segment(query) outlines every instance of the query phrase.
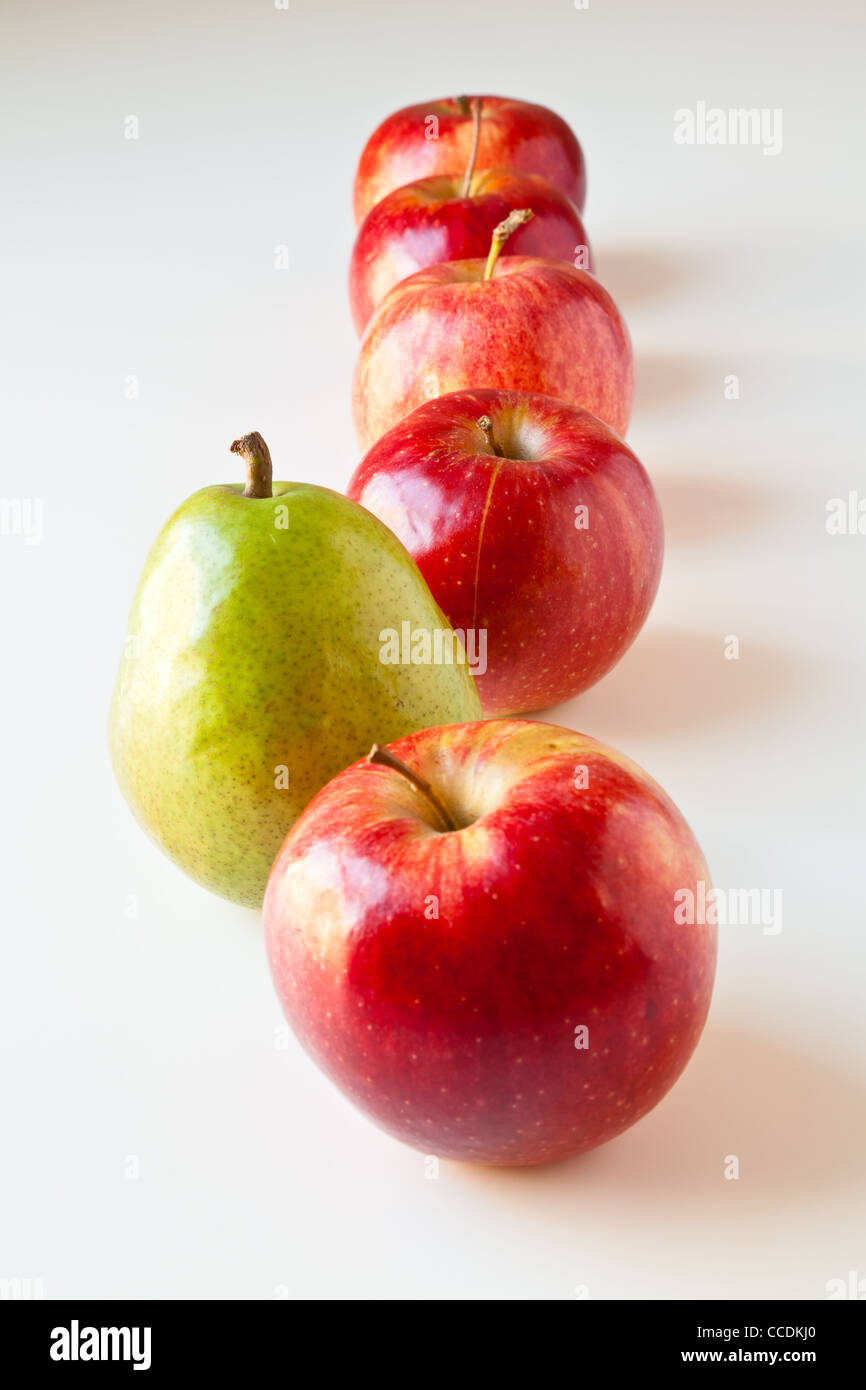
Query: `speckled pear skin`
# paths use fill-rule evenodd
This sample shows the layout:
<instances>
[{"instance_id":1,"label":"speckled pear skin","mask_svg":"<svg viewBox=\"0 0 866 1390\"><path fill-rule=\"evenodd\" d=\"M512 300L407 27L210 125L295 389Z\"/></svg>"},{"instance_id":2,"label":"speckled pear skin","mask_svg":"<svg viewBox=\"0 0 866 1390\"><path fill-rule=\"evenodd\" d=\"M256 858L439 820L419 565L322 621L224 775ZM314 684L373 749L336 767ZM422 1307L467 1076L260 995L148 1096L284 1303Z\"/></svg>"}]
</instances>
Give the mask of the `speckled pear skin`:
<instances>
[{"instance_id":1,"label":"speckled pear skin","mask_svg":"<svg viewBox=\"0 0 866 1390\"><path fill-rule=\"evenodd\" d=\"M242 485L212 486L196 493L169 520L149 553L134 601L110 714L110 749L117 780L140 825L197 882L236 903L260 907L269 871L286 833L314 794L339 771L368 752L373 742L386 743L427 726L476 719L481 712L477 691L466 665L388 665L379 661L382 629L448 628L412 558L386 526L356 503L332 491L307 484L274 483L272 498L245 498Z\"/></svg>"}]
</instances>

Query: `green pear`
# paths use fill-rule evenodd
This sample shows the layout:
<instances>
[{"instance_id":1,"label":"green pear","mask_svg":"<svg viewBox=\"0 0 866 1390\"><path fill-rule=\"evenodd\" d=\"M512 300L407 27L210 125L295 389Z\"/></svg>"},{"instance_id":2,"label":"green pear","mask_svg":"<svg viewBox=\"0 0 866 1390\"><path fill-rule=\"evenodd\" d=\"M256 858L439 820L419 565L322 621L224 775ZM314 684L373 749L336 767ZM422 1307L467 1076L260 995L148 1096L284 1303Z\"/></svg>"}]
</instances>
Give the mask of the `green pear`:
<instances>
[{"instance_id":1,"label":"green pear","mask_svg":"<svg viewBox=\"0 0 866 1390\"><path fill-rule=\"evenodd\" d=\"M193 879L236 903L260 907L271 865L290 827L315 793L339 771L369 752L372 743L388 743L420 728L481 718L479 698L465 658L437 664L394 661L393 632L451 632L413 559L387 527L360 505L331 490L303 483L271 483L271 459L261 435L252 434L230 446L247 464L247 484L209 486L190 497L169 520L149 553L134 601L110 715L110 748L118 783L141 826Z\"/></svg>"}]
</instances>

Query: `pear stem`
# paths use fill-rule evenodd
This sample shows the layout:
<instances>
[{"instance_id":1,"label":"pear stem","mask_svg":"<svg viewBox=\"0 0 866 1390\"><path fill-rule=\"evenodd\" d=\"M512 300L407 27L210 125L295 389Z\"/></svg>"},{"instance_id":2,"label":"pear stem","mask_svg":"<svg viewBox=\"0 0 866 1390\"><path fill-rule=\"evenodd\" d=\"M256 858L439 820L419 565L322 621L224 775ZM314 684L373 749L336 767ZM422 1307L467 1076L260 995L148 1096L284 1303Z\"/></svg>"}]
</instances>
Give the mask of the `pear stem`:
<instances>
[{"instance_id":1,"label":"pear stem","mask_svg":"<svg viewBox=\"0 0 866 1390\"><path fill-rule=\"evenodd\" d=\"M460 194L461 199L470 197L471 188L480 141L482 108L482 98L475 99L473 112L474 128L473 141L469 161L466 169Z\"/></svg>"},{"instance_id":2,"label":"pear stem","mask_svg":"<svg viewBox=\"0 0 866 1390\"><path fill-rule=\"evenodd\" d=\"M260 499L272 497L272 462L268 447L262 436L257 432L253 432L234 441L229 448L231 452L239 454L244 460L246 467L246 484L243 496Z\"/></svg>"},{"instance_id":3,"label":"pear stem","mask_svg":"<svg viewBox=\"0 0 866 1390\"><path fill-rule=\"evenodd\" d=\"M493 232L490 249L483 277L484 281L491 280L493 272L503 246L507 240L518 227L530 221L534 215L531 209L526 208L512 211L504 221L497 225Z\"/></svg>"},{"instance_id":4,"label":"pear stem","mask_svg":"<svg viewBox=\"0 0 866 1390\"><path fill-rule=\"evenodd\" d=\"M394 754L377 744L374 744L366 760L368 764L385 766L400 773L426 797L442 821L447 831L457 831L459 828L428 782Z\"/></svg>"},{"instance_id":5,"label":"pear stem","mask_svg":"<svg viewBox=\"0 0 866 1390\"><path fill-rule=\"evenodd\" d=\"M503 458L504 456L500 448L497 443L493 432L492 421L489 416L485 415L478 419L477 424L479 429L483 434L488 446L496 457Z\"/></svg>"}]
</instances>

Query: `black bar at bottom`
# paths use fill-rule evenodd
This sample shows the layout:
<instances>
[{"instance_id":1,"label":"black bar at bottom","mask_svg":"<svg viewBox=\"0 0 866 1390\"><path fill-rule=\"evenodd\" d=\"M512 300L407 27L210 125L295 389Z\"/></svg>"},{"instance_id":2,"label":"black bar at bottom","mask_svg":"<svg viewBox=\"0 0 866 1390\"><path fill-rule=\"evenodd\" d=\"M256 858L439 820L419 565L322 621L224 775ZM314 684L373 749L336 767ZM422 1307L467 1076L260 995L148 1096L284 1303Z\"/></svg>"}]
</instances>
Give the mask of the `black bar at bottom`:
<instances>
[{"instance_id":1,"label":"black bar at bottom","mask_svg":"<svg viewBox=\"0 0 866 1390\"><path fill-rule=\"evenodd\" d=\"M381 1373L395 1354L387 1379L395 1378L402 1358L385 1323L369 1322L359 1347L348 1316L340 1312L323 1342L323 1324L307 1329L306 1319L284 1301L260 1302L176 1301L60 1301L0 1302L0 1369L8 1368L10 1349L25 1376L31 1369L62 1377L81 1371L92 1377L105 1368L117 1375L138 1373L157 1378L186 1371L248 1374L269 1362L294 1378L311 1357L331 1373L338 1346L364 1351L360 1362L373 1374L368 1358L375 1345ZM561 1358L566 1346L576 1358L574 1373L581 1379L599 1359L607 1372L715 1365L772 1368L807 1367L825 1376L853 1364L863 1328L862 1311L830 1301L602 1302L574 1300L570 1308L556 1317L558 1375L562 1375ZM436 1347L456 1358L451 1368L463 1380L473 1359L488 1373L518 1343L526 1354L541 1352L538 1324L519 1332L513 1323L502 1342L476 1324L471 1340L461 1339L459 1353L440 1320L431 1325L428 1314L415 1325L410 1314L401 1315L398 1341L411 1340L413 1361ZM416 1374L404 1361L403 1374ZM294 1359L303 1347L301 1365Z\"/></svg>"}]
</instances>

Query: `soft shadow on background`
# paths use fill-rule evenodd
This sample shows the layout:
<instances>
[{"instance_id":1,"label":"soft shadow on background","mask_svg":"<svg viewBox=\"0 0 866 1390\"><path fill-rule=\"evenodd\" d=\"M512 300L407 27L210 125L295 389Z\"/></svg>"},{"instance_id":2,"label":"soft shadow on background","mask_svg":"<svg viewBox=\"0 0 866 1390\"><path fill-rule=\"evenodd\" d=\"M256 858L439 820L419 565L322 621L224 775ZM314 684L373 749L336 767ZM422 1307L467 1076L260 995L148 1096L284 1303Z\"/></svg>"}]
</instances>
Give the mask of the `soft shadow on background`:
<instances>
[{"instance_id":1,"label":"soft shadow on background","mask_svg":"<svg viewBox=\"0 0 866 1390\"><path fill-rule=\"evenodd\" d=\"M764 642L753 646L741 638L739 660L727 660L724 655L725 631L711 632L653 626L643 631L612 672L593 688L544 716L566 727L588 730L616 726L618 739L627 747L627 738L645 739L738 722L747 716L778 708L792 699L814 671L814 662Z\"/></svg>"},{"instance_id":2,"label":"soft shadow on background","mask_svg":"<svg viewBox=\"0 0 866 1390\"><path fill-rule=\"evenodd\" d=\"M634 418L655 413L663 414L680 405L692 397L708 400L715 395L721 395L726 371L726 363L692 353L654 350L637 352L635 362L635 391L633 411Z\"/></svg>"},{"instance_id":3,"label":"soft shadow on background","mask_svg":"<svg viewBox=\"0 0 866 1390\"><path fill-rule=\"evenodd\" d=\"M667 252L649 247L605 246L593 249L596 273L617 304L625 311L632 305L641 306L655 300L669 303L675 292L704 277L707 271L707 259L688 251Z\"/></svg>"},{"instance_id":4,"label":"soft shadow on background","mask_svg":"<svg viewBox=\"0 0 866 1390\"><path fill-rule=\"evenodd\" d=\"M781 498L777 489L739 479L725 479L718 476L703 477L698 475L653 473L653 481L662 510L667 546L700 545L721 536L737 535L773 520L778 520L781 513L787 513L791 505L791 498Z\"/></svg>"},{"instance_id":5,"label":"soft shadow on background","mask_svg":"<svg viewBox=\"0 0 866 1390\"><path fill-rule=\"evenodd\" d=\"M628 1205L652 1202L704 1206L711 1193L724 1202L727 1188L737 1188L737 1208L765 1211L849 1195L863 1186L866 1148L866 1088L855 1075L794 1040L762 1036L711 1022L685 1074L657 1109L622 1137L586 1154L558 1164L529 1169L466 1168L467 1180L498 1187L509 1202L523 1184L536 1208L551 1200L550 1218L557 1221L568 1211L570 1193L581 1208L590 1194L627 1194ZM736 1182L724 1179L726 1156L737 1156L741 1174Z\"/></svg>"}]
</instances>

